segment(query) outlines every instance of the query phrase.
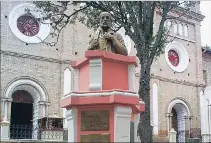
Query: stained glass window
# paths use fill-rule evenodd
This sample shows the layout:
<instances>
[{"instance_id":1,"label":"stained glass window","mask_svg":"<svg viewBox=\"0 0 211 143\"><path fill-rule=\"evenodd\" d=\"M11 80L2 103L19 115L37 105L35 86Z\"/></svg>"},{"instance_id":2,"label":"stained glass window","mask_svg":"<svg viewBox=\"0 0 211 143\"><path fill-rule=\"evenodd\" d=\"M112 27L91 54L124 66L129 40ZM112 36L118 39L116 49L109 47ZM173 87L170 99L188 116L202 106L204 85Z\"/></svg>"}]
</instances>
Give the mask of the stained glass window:
<instances>
[{"instance_id":1,"label":"stained glass window","mask_svg":"<svg viewBox=\"0 0 211 143\"><path fill-rule=\"evenodd\" d=\"M168 58L170 62L173 66L177 66L179 63L179 57L176 51L172 50L169 50L168 54Z\"/></svg>"},{"instance_id":2,"label":"stained glass window","mask_svg":"<svg viewBox=\"0 0 211 143\"><path fill-rule=\"evenodd\" d=\"M23 34L27 36L30 36L31 37L36 35L39 31L39 24L32 16L26 15L22 15L24 16L20 16L17 20L17 26L20 32Z\"/></svg>"}]
</instances>

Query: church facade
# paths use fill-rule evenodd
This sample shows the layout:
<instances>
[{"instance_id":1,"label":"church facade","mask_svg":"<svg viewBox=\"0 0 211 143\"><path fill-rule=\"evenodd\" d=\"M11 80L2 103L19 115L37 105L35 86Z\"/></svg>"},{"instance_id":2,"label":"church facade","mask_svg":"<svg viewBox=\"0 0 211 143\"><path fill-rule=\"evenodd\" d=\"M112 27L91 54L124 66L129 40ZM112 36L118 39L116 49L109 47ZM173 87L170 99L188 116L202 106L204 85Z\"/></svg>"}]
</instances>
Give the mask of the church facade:
<instances>
[{"instance_id":1,"label":"church facade","mask_svg":"<svg viewBox=\"0 0 211 143\"><path fill-rule=\"evenodd\" d=\"M45 39L50 41L49 35L52 30L49 24L40 24L31 16L27 15L25 8L34 9L33 3L15 2L7 2L5 1L1 3L1 117L1 122L9 128L3 128L10 134L4 138L16 139L13 135L13 127L16 125L26 124L32 127L31 135L36 131L35 127L39 125L39 120L50 116L65 117L65 110L60 108L59 102L64 95L74 90L74 79L75 73L71 66L71 61L81 58L88 47L88 43L92 32L83 25L79 23L75 25L68 25L62 32L56 47L51 47L40 41ZM202 56L201 41L200 24L204 17L200 14L199 9L200 5L199 3L189 12L187 17L183 17L172 23L167 22L166 25L171 27L169 38L175 40L165 46L164 54L160 55L153 63L151 71L151 81L150 85L151 89L151 124L153 127L153 133L156 140L168 140L168 133L173 128L177 133L177 140L183 142L187 138L201 138L201 134L210 134L210 129L203 129L207 127L202 122L200 111L204 108L200 106L203 102L200 97L206 93L209 99L209 86L205 91L205 81L204 77L205 71L209 72L209 62L206 62L207 57ZM130 56L135 56L136 52L134 44L128 37L123 35ZM135 71L136 81L136 91L138 91L140 74L140 67L138 66ZM157 29L160 18L158 13L156 13L154 29ZM36 17L40 13L32 12ZM62 127L66 128L66 122ZM202 115L207 117L206 112Z\"/></svg>"}]
</instances>

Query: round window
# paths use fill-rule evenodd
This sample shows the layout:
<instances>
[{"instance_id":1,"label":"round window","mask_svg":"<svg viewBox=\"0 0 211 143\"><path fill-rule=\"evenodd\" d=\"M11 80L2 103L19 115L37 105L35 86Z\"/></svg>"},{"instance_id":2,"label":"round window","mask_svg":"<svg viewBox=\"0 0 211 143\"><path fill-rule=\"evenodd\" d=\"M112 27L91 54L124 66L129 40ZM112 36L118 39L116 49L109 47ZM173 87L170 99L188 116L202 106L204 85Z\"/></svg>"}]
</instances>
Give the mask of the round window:
<instances>
[{"instance_id":1,"label":"round window","mask_svg":"<svg viewBox=\"0 0 211 143\"><path fill-rule=\"evenodd\" d=\"M168 58L170 62L173 66L178 66L179 62L179 57L176 51L174 50L169 50L168 53Z\"/></svg>"},{"instance_id":2,"label":"round window","mask_svg":"<svg viewBox=\"0 0 211 143\"><path fill-rule=\"evenodd\" d=\"M20 32L25 35L28 36L32 37L33 36L37 35L39 31L39 24L32 16L24 15L22 16L20 16L17 20L17 26Z\"/></svg>"},{"instance_id":3,"label":"round window","mask_svg":"<svg viewBox=\"0 0 211 143\"><path fill-rule=\"evenodd\" d=\"M175 71L178 72L182 72L186 70L188 66L189 60L188 54L186 48L181 44L175 41L174 41L170 43L166 46L165 51L165 55L166 61L170 68Z\"/></svg>"},{"instance_id":4,"label":"round window","mask_svg":"<svg viewBox=\"0 0 211 143\"><path fill-rule=\"evenodd\" d=\"M45 20L42 22L37 21L36 18L42 18L43 16L43 12L39 9L34 4L30 3L22 3L20 4L15 6L11 11L9 15L9 24L10 28L14 35L22 41L26 42L27 43L39 43L45 40L49 34L50 32L50 21L49 19ZM30 10L30 16L26 11L26 9Z\"/></svg>"}]
</instances>

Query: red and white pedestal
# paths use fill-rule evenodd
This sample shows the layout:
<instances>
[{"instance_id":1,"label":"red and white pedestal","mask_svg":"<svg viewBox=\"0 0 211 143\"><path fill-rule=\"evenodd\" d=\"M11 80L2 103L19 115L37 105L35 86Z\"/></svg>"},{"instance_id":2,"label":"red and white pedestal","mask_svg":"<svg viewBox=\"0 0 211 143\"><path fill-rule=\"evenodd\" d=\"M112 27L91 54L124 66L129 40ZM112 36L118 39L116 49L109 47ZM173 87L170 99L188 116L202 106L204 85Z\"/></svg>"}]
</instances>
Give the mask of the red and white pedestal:
<instances>
[{"instance_id":1,"label":"red and white pedestal","mask_svg":"<svg viewBox=\"0 0 211 143\"><path fill-rule=\"evenodd\" d=\"M137 125L139 113L144 111L144 103L139 97L135 91L135 75L136 57L132 56L124 56L103 51L86 51L85 58L73 62L72 65L75 71L75 91L68 94L62 98L61 102L61 107L67 109L66 115L67 119L68 131L68 142L91 142L95 141L100 142L130 142L130 122L132 117L135 121L135 135L137 130Z\"/></svg>"}]
</instances>

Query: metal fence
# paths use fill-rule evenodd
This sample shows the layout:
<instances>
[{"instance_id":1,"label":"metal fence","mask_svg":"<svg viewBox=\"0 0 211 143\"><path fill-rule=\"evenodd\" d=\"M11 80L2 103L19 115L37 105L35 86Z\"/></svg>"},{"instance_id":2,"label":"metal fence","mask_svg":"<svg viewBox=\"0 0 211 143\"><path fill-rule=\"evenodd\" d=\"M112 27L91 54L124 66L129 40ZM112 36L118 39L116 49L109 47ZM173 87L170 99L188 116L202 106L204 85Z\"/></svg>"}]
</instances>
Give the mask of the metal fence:
<instances>
[{"instance_id":1,"label":"metal fence","mask_svg":"<svg viewBox=\"0 0 211 143\"><path fill-rule=\"evenodd\" d=\"M67 143L68 137L68 133L66 129L62 129L50 130L43 130L38 127L35 127L31 125L10 125L10 139L26 140L30 140L45 141L60 141L58 142L66 141Z\"/></svg>"},{"instance_id":2,"label":"metal fence","mask_svg":"<svg viewBox=\"0 0 211 143\"><path fill-rule=\"evenodd\" d=\"M211 134L202 134L202 142L211 142Z\"/></svg>"}]
</instances>

